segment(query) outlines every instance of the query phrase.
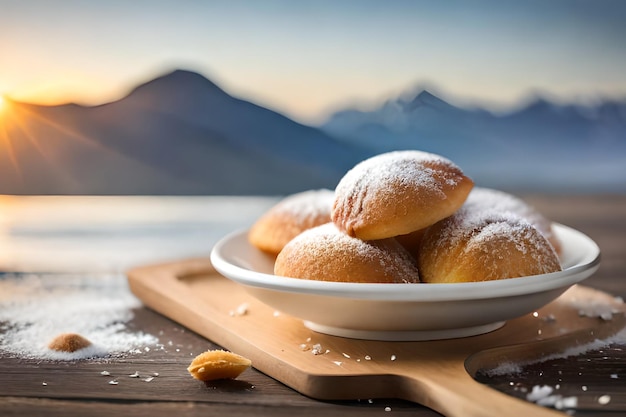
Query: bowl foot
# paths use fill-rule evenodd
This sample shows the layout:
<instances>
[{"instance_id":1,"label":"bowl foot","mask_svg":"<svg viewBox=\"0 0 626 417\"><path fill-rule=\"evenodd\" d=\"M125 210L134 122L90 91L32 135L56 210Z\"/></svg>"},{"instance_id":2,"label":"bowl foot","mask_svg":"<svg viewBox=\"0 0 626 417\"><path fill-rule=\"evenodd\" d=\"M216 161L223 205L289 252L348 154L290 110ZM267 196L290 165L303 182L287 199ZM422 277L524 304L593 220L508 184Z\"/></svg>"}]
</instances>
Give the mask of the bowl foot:
<instances>
[{"instance_id":1,"label":"bowl foot","mask_svg":"<svg viewBox=\"0 0 626 417\"><path fill-rule=\"evenodd\" d=\"M336 336L356 339L360 339L384 341L424 341L459 338L479 335L497 330L505 324L504 321L483 325L453 329L430 330L408 331L386 331L366 330L350 329L328 326L315 323L308 321L304 321L304 325L308 328L316 332Z\"/></svg>"}]
</instances>

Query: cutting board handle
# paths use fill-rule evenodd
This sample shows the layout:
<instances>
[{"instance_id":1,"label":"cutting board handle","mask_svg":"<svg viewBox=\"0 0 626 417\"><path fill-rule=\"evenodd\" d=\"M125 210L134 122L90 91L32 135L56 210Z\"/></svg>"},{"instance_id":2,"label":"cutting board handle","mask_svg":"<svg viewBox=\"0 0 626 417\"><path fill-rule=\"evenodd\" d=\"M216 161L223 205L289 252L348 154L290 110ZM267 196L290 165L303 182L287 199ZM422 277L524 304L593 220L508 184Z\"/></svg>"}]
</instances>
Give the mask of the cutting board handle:
<instances>
[{"instance_id":1,"label":"cutting board handle","mask_svg":"<svg viewBox=\"0 0 626 417\"><path fill-rule=\"evenodd\" d=\"M405 374L400 385L404 392L399 394L402 398L419 403L439 412L448 417L491 417L514 416L552 417L563 417L562 413L555 410L539 406L529 402L510 396L474 380L467 372L463 366L453 370L450 363L431 363L428 370L423 365L419 369L420 375Z\"/></svg>"}]
</instances>

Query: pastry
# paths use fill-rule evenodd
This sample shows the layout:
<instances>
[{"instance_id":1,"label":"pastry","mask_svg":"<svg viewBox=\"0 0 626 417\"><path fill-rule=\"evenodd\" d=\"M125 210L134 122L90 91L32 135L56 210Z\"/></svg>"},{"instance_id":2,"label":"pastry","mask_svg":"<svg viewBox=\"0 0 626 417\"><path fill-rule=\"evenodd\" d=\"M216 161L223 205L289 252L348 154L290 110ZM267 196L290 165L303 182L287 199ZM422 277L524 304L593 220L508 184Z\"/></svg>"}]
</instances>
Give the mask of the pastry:
<instances>
[{"instance_id":1,"label":"pastry","mask_svg":"<svg viewBox=\"0 0 626 417\"><path fill-rule=\"evenodd\" d=\"M531 206L519 198L515 196L505 192L493 189L480 187L474 187L470 193L465 203L466 206L472 206L472 210L486 210L488 209L500 212L511 212L527 220L551 243L558 255L561 250L561 245L552 228L552 222Z\"/></svg>"},{"instance_id":2,"label":"pastry","mask_svg":"<svg viewBox=\"0 0 626 417\"><path fill-rule=\"evenodd\" d=\"M223 379L234 379L251 366L251 361L243 356L228 351L220 350L209 350L195 357L187 369L190 374L196 379L203 381L209 381Z\"/></svg>"},{"instance_id":3,"label":"pastry","mask_svg":"<svg viewBox=\"0 0 626 417\"><path fill-rule=\"evenodd\" d=\"M558 257L552 246L542 234L526 220L510 212L500 212L493 210L483 210L471 205L461 208L458 212L428 228L424 234L418 253L418 265L422 282L431 283L447 283L484 281L544 274L561 271Z\"/></svg>"},{"instance_id":4,"label":"pastry","mask_svg":"<svg viewBox=\"0 0 626 417\"><path fill-rule=\"evenodd\" d=\"M345 174L336 187L335 196L331 217L336 226L351 236L366 240L382 239L411 233L429 226L450 215L461 207L473 186L473 181L463 173L459 167L449 160L434 154L418 151L396 151L378 155L360 162Z\"/></svg>"},{"instance_id":5,"label":"pastry","mask_svg":"<svg viewBox=\"0 0 626 417\"><path fill-rule=\"evenodd\" d=\"M287 242L305 230L326 223L330 222L330 213L334 197L333 191L325 189L300 192L286 197L270 209L255 222L249 231L248 236L249 242L259 249L272 255L277 255Z\"/></svg>"},{"instance_id":6,"label":"pastry","mask_svg":"<svg viewBox=\"0 0 626 417\"><path fill-rule=\"evenodd\" d=\"M278 255L275 262L274 271L275 275L296 278L314 280L344 282L379 283L419 283L419 274L414 260L402 246L393 238L374 241L364 241L350 236L340 231L332 222L308 230L302 233L289 242Z\"/></svg>"}]
</instances>

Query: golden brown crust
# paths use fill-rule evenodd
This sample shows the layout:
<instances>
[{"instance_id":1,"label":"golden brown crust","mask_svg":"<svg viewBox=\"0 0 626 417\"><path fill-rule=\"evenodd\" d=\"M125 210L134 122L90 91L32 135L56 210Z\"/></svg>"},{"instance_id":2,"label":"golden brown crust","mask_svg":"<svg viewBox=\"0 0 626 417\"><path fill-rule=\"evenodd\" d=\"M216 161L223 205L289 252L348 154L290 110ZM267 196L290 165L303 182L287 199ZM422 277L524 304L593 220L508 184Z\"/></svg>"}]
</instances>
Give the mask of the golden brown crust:
<instances>
[{"instance_id":1,"label":"golden brown crust","mask_svg":"<svg viewBox=\"0 0 626 417\"><path fill-rule=\"evenodd\" d=\"M301 234L288 243L279 254L276 259L274 271L275 275L304 279L343 282L394 283L414 283L419 282L419 275L415 262L404 248L394 239L387 239L367 242L347 235L338 230L334 224L329 223L306 231Z\"/></svg>"},{"instance_id":2,"label":"golden brown crust","mask_svg":"<svg viewBox=\"0 0 626 417\"><path fill-rule=\"evenodd\" d=\"M248 234L248 241L260 250L275 256L281 251L285 244L303 231L330 221L330 213L334 196L333 191L325 189L306 191L288 196L279 202L258 219L251 228Z\"/></svg>"},{"instance_id":3,"label":"golden brown crust","mask_svg":"<svg viewBox=\"0 0 626 417\"><path fill-rule=\"evenodd\" d=\"M202 381L206 381L224 379L234 379L251 366L251 361L243 356L228 351L220 350L209 350L195 357L189 366L188 371L194 378Z\"/></svg>"},{"instance_id":4,"label":"golden brown crust","mask_svg":"<svg viewBox=\"0 0 626 417\"><path fill-rule=\"evenodd\" d=\"M552 246L538 230L524 219L510 213L502 213L486 210L474 210L470 207L464 207L456 213L432 226L425 233L418 253L418 263L422 281L429 283L444 283L484 281L544 274L561 270L558 258Z\"/></svg>"},{"instance_id":5,"label":"golden brown crust","mask_svg":"<svg viewBox=\"0 0 626 417\"><path fill-rule=\"evenodd\" d=\"M397 151L378 155L358 164L341 179L335 191L335 200L331 216L334 223L349 235L365 240L382 239L410 233L427 227L455 212L464 202L473 186L473 181L463 173L461 169L449 160L437 155L418 151Z\"/></svg>"},{"instance_id":6,"label":"golden brown crust","mask_svg":"<svg viewBox=\"0 0 626 417\"><path fill-rule=\"evenodd\" d=\"M465 203L466 206L473 206L475 210L492 210L502 212L510 212L519 216L525 219L535 227L552 245L559 255L561 251L561 244L552 227L552 222L531 206L519 198L511 194L498 190L481 187L475 187L470 193Z\"/></svg>"}]
</instances>

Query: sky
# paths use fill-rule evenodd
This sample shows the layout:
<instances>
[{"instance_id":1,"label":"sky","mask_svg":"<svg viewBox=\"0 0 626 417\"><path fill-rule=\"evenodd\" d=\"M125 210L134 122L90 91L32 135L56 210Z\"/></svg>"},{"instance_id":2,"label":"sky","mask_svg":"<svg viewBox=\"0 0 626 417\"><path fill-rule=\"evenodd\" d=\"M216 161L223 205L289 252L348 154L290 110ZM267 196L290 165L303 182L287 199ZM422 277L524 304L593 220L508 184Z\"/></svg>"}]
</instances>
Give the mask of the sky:
<instances>
[{"instance_id":1,"label":"sky","mask_svg":"<svg viewBox=\"0 0 626 417\"><path fill-rule=\"evenodd\" d=\"M390 98L426 87L456 105L480 105L492 109L513 107L538 92L557 101L591 100L603 97L626 99L626 0L438 1L434 0L342 1L234 0L230 1L152 0L0 0L0 94L18 100L46 104L74 102L91 106L119 99L139 84L177 68L198 71L231 94L270 108L304 123L318 124L331 112L347 106L372 107Z\"/></svg>"}]
</instances>

